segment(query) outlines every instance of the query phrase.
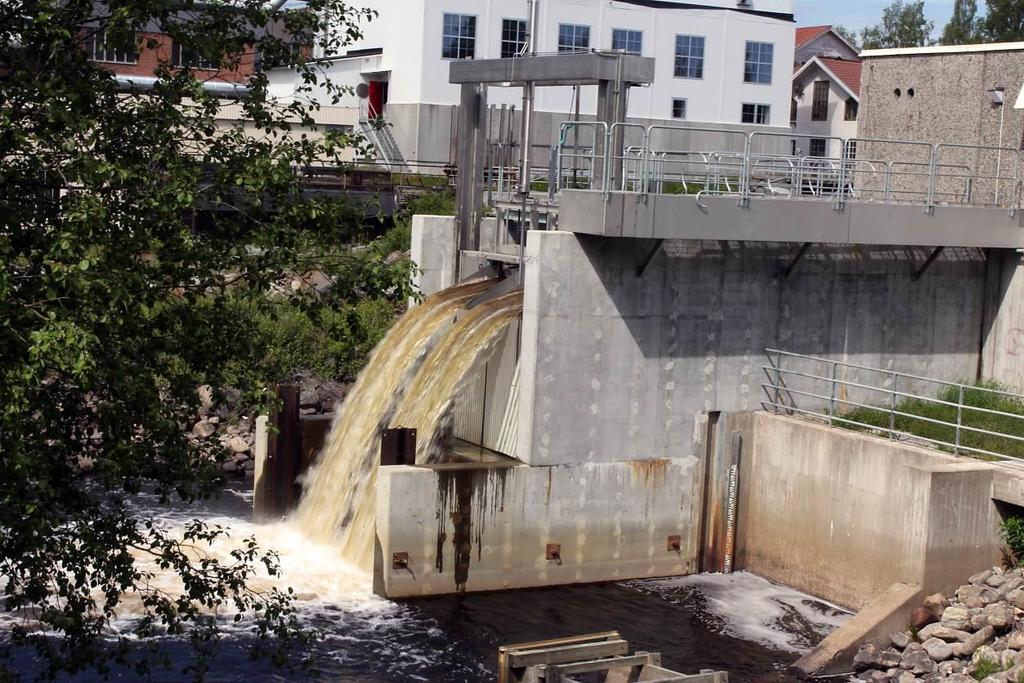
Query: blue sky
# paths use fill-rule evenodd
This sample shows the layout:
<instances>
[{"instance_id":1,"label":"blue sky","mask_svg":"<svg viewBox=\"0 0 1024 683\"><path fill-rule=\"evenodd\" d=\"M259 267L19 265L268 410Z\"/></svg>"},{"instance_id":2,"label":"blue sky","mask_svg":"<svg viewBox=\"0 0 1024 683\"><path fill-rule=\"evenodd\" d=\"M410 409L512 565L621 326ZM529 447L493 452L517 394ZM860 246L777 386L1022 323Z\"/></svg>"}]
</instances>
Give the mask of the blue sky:
<instances>
[{"instance_id":1,"label":"blue sky","mask_svg":"<svg viewBox=\"0 0 1024 683\"><path fill-rule=\"evenodd\" d=\"M857 31L868 25L879 23L884 7L890 4L892 0L795 0L797 25L841 24ZM936 32L940 32L952 13L953 0L925 0L926 13L936 26ZM984 9L985 2L978 0L979 9Z\"/></svg>"}]
</instances>

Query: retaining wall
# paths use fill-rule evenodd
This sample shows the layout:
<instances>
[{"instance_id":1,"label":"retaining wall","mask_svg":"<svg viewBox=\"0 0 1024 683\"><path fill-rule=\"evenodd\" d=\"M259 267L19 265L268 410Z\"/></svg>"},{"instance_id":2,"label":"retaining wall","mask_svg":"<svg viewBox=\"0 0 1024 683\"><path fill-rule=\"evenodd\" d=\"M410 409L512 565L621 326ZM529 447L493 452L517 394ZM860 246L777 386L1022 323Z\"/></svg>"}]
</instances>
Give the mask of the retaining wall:
<instances>
[{"instance_id":1,"label":"retaining wall","mask_svg":"<svg viewBox=\"0 0 1024 683\"><path fill-rule=\"evenodd\" d=\"M398 466L380 468L377 488L377 534L376 591L391 597L494 590L688 574L696 571L701 469L695 458L537 468L523 467L481 469L463 466L416 467ZM396 552L405 555L409 565L396 567ZM669 537L679 537L679 550L669 548ZM558 558L549 557L549 544L558 545Z\"/></svg>"}]
</instances>

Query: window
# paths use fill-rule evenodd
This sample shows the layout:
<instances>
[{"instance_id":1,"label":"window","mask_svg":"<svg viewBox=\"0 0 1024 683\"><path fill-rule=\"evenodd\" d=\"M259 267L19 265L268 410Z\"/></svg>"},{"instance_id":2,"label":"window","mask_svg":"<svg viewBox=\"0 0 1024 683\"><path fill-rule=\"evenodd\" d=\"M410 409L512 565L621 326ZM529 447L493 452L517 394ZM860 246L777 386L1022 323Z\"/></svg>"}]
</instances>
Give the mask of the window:
<instances>
[{"instance_id":1,"label":"window","mask_svg":"<svg viewBox=\"0 0 1024 683\"><path fill-rule=\"evenodd\" d=\"M742 104L742 123L762 125L768 125L770 118L770 105L762 104Z\"/></svg>"},{"instance_id":2,"label":"window","mask_svg":"<svg viewBox=\"0 0 1024 683\"><path fill-rule=\"evenodd\" d=\"M790 125L796 125L798 121L798 103L796 98L791 99L790 116Z\"/></svg>"},{"instance_id":3,"label":"window","mask_svg":"<svg viewBox=\"0 0 1024 683\"><path fill-rule=\"evenodd\" d=\"M473 59L475 55L476 27L476 17L471 15L465 15L444 13L443 18L442 59Z\"/></svg>"},{"instance_id":4,"label":"window","mask_svg":"<svg viewBox=\"0 0 1024 683\"><path fill-rule=\"evenodd\" d=\"M585 51L589 50L590 44L590 27L585 25L559 24L558 52L570 52Z\"/></svg>"},{"instance_id":5,"label":"window","mask_svg":"<svg viewBox=\"0 0 1024 683\"><path fill-rule=\"evenodd\" d=\"M748 83L768 84L772 83L773 54L774 48L773 44L747 41L746 46L744 81Z\"/></svg>"},{"instance_id":6,"label":"window","mask_svg":"<svg viewBox=\"0 0 1024 683\"><path fill-rule=\"evenodd\" d=\"M138 60L138 53L134 33L132 33L130 43L126 44L115 44L107 40L104 32L98 31L92 36L91 57L92 61L127 64L136 64Z\"/></svg>"},{"instance_id":7,"label":"window","mask_svg":"<svg viewBox=\"0 0 1024 683\"><path fill-rule=\"evenodd\" d=\"M502 23L501 48L500 58L511 58L523 54L527 43L527 23L525 20L509 19L504 19Z\"/></svg>"},{"instance_id":8,"label":"window","mask_svg":"<svg viewBox=\"0 0 1024 683\"><path fill-rule=\"evenodd\" d=\"M830 84L826 81L816 81L814 84L811 119L813 121L828 121L828 115Z\"/></svg>"},{"instance_id":9,"label":"window","mask_svg":"<svg viewBox=\"0 0 1024 683\"><path fill-rule=\"evenodd\" d=\"M178 67L188 66L197 69L212 70L219 69L219 64L210 60L195 52L190 50L176 42L172 45L172 65Z\"/></svg>"},{"instance_id":10,"label":"window","mask_svg":"<svg viewBox=\"0 0 1024 683\"><path fill-rule=\"evenodd\" d=\"M642 32L638 31L621 29L613 29L612 38L612 49L617 51L622 50L629 54L638 55L642 55Z\"/></svg>"},{"instance_id":11,"label":"window","mask_svg":"<svg viewBox=\"0 0 1024 683\"><path fill-rule=\"evenodd\" d=\"M810 139L810 157L825 157L827 154L827 140L823 139Z\"/></svg>"},{"instance_id":12,"label":"window","mask_svg":"<svg viewBox=\"0 0 1024 683\"><path fill-rule=\"evenodd\" d=\"M675 76L681 78L690 78L699 79L703 78L705 38L700 36L676 35Z\"/></svg>"},{"instance_id":13,"label":"window","mask_svg":"<svg viewBox=\"0 0 1024 683\"><path fill-rule=\"evenodd\" d=\"M857 158L857 141L853 140L848 140L850 141L846 141L845 146L844 158L854 160Z\"/></svg>"},{"instance_id":14,"label":"window","mask_svg":"<svg viewBox=\"0 0 1024 683\"><path fill-rule=\"evenodd\" d=\"M672 118L677 119L686 119L687 101L688 100L679 98L673 98L672 103Z\"/></svg>"},{"instance_id":15,"label":"window","mask_svg":"<svg viewBox=\"0 0 1024 683\"><path fill-rule=\"evenodd\" d=\"M845 121L854 121L858 119L859 103L855 98L851 97L846 100L845 113Z\"/></svg>"}]
</instances>

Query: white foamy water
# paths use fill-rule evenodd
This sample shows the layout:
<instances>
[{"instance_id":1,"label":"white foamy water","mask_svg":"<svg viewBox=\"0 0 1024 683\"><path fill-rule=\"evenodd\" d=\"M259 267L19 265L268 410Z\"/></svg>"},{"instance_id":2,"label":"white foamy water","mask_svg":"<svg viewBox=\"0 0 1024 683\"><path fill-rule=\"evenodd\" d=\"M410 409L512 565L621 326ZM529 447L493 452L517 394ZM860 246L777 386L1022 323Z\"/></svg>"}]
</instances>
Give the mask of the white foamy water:
<instances>
[{"instance_id":1,"label":"white foamy water","mask_svg":"<svg viewBox=\"0 0 1024 683\"><path fill-rule=\"evenodd\" d=\"M631 582L627 584L637 590L654 593L671 602L690 602L695 598L703 602L704 612L709 621L705 626L723 633L781 651L803 654L815 646L826 636L854 616L840 607L746 572L738 572L730 575L710 574L668 579Z\"/></svg>"}]
</instances>

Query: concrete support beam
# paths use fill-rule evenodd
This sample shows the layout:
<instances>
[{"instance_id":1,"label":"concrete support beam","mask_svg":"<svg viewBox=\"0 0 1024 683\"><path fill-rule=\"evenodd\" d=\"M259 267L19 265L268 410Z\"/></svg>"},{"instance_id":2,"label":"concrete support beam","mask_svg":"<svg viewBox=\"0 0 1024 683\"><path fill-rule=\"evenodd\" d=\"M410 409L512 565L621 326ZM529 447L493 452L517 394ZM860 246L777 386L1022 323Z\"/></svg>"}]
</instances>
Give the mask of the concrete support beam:
<instances>
[{"instance_id":1,"label":"concrete support beam","mask_svg":"<svg viewBox=\"0 0 1024 683\"><path fill-rule=\"evenodd\" d=\"M458 169L458 179L456 195L458 234L457 250L478 250L480 245L480 223L482 214L484 170L488 140L487 86L477 84L463 84L461 90L461 103L459 112Z\"/></svg>"},{"instance_id":2,"label":"concrete support beam","mask_svg":"<svg viewBox=\"0 0 1024 683\"><path fill-rule=\"evenodd\" d=\"M411 257L418 269L413 276L413 285L424 297L452 286L457 282L456 277L457 265L455 246L457 242L456 227L456 218L451 216L413 216L411 234Z\"/></svg>"}]
</instances>

